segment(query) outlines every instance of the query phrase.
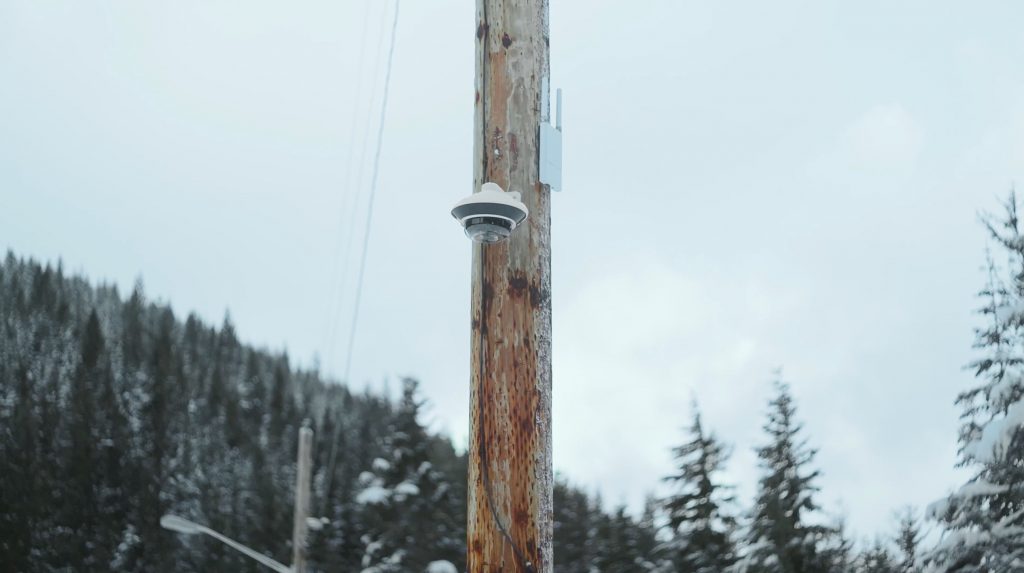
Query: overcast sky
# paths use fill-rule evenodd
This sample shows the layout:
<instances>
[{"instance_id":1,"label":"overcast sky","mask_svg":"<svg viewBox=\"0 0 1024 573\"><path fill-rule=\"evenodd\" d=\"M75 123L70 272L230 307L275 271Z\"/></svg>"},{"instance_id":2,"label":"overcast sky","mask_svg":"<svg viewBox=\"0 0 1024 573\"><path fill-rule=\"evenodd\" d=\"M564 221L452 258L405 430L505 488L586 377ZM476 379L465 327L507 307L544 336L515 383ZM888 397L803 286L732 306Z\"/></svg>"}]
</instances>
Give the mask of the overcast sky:
<instances>
[{"instance_id":1,"label":"overcast sky","mask_svg":"<svg viewBox=\"0 0 1024 573\"><path fill-rule=\"evenodd\" d=\"M551 0L552 85L565 88L564 191L552 199L555 467L575 483L602 491L606 502L638 504L670 469L669 449L681 439L692 395L699 399L708 425L736 448L728 472L747 504L758 476L754 454L775 369L791 382L811 444L820 449L822 501L862 535L891 530L890 511L906 503L922 506L955 486L956 395L965 385L986 239L976 220L1024 174L1024 52L1018 28L1024 9L1018 2L826 1L731 2ZM4 0L0 2L0 245L128 289L142 275L148 295L219 324L228 308L242 338L269 349L286 349L298 364L342 374L366 200L392 3L381 0L283 2L218 0L100 2ZM402 7L351 385L358 387L416 375L430 400L429 422L462 443L468 427L470 245L447 210L472 188L474 5L470 0L405 0Z\"/></svg>"}]
</instances>

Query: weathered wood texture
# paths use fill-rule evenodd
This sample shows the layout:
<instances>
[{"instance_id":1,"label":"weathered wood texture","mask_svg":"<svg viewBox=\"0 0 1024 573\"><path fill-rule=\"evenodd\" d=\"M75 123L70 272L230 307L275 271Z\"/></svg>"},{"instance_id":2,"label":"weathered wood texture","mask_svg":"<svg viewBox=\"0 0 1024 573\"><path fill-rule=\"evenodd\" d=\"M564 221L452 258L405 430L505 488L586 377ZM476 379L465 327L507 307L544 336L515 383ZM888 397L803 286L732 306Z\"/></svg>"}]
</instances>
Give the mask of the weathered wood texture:
<instances>
[{"instance_id":1,"label":"weathered wood texture","mask_svg":"<svg viewBox=\"0 0 1024 573\"><path fill-rule=\"evenodd\" d=\"M293 555L292 568L295 573L305 573L307 557L307 519L310 508L310 496L312 460L312 451L313 431L307 427L303 427L300 431L297 465L295 496L295 505L293 527Z\"/></svg>"},{"instance_id":2,"label":"weathered wood texture","mask_svg":"<svg viewBox=\"0 0 1024 573\"><path fill-rule=\"evenodd\" d=\"M551 345L550 220L550 190L539 182L539 126L548 69L548 0L477 0L474 189L491 180L507 191L519 191L531 214L524 225L516 229L508 241L488 246L473 246L470 469L469 478L468 569L470 573L552 572Z\"/></svg>"}]
</instances>

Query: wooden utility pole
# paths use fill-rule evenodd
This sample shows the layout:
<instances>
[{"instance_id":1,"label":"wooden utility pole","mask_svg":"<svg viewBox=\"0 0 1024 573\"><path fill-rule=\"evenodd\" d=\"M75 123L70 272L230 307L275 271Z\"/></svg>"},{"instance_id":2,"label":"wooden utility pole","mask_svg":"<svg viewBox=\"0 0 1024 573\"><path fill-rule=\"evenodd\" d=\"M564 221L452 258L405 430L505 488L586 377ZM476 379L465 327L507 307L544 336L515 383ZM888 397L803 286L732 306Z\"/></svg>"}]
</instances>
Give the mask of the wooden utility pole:
<instances>
[{"instance_id":1,"label":"wooden utility pole","mask_svg":"<svg viewBox=\"0 0 1024 573\"><path fill-rule=\"evenodd\" d=\"M551 349L550 216L550 189L539 181L539 127L547 112L548 66L548 0L477 0L474 191L486 182L495 182L507 191L520 191L530 217L505 241L490 245L473 244L472 288L471 424L469 455L468 573L551 573L552 567Z\"/></svg>"},{"instance_id":2,"label":"wooden utility pole","mask_svg":"<svg viewBox=\"0 0 1024 573\"><path fill-rule=\"evenodd\" d=\"M307 553L307 533L308 529L307 520L310 508L310 484L312 460L312 448L313 432L308 426L300 429L297 465L293 534L293 548L292 571L296 573L305 573Z\"/></svg>"}]
</instances>

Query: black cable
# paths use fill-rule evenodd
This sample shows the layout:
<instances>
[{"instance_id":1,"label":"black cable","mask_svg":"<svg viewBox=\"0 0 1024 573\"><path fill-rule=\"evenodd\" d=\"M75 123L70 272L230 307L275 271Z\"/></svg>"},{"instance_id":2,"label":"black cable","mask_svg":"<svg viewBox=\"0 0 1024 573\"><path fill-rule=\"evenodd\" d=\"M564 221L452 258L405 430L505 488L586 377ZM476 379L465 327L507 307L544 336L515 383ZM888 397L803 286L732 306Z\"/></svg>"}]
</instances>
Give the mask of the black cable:
<instances>
[{"instance_id":1,"label":"black cable","mask_svg":"<svg viewBox=\"0 0 1024 573\"><path fill-rule=\"evenodd\" d=\"M529 573L535 573L535 569L532 563L515 542L505 526L498 517L492 492L487 445L486 423L484 417L486 406L484 398L485 352L484 339L487 331L485 327L486 313L486 295L484 286L486 282L484 259L485 246L481 244L479 248L480 266L480 318L477 325L479 332L478 365L478 413L480 440L478 451L480 459L483 486L489 510L499 531L511 547L516 558L523 570Z\"/></svg>"},{"instance_id":2,"label":"black cable","mask_svg":"<svg viewBox=\"0 0 1024 573\"><path fill-rule=\"evenodd\" d=\"M341 227L333 253L330 287L332 293L337 295L330 298L327 326L324 340L325 370L329 372L333 364L333 351L342 311L346 284L349 279L349 265L354 237L355 220L358 202L360 179L353 180L352 176L357 124L360 114L359 104L362 91L364 62L370 9L368 3L364 6L355 89L355 95L349 131L350 136L344 172L346 179L345 183L347 192L342 204L339 220ZM364 152L360 157L360 172L364 162L365 150L368 146L369 121L367 121L361 148ZM368 107L372 111L375 89L375 83L371 90ZM344 264L338 269L344 245ZM374 65L375 70L379 62L375 60Z\"/></svg>"},{"instance_id":3,"label":"black cable","mask_svg":"<svg viewBox=\"0 0 1024 573\"><path fill-rule=\"evenodd\" d=\"M353 314L347 352L344 381L349 384L349 379L363 286L368 248L373 215L374 203L377 187L380 161L393 61L399 17L400 0L395 0L395 10L392 24L391 39L388 55L376 145L363 241L353 310Z\"/></svg>"},{"instance_id":4,"label":"black cable","mask_svg":"<svg viewBox=\"0 0 1024 573\"><path fill-rule=\"evenodd\" d=\"M386 115L389 89L399 14L400 0L395 0L395 5L384 85L384 91L381 106L373 170L362 250L345 366L345 372L342 382L347 385L352 385L349 379L352 360L352 355L362 291L373 210L384 127ZM325 491L325 506L328 501L333 485L338 443L340 436L341 424L338 420L334 433L328 464L327 487ZM360 156L359 176L356 181L357 191L360 184L364 157ZM345 266L347 271L352 234L350 230ZM332 331L329 346L333 348L335 327ZM367 137L365 133L362 150L364 153L367 146ZM375 87L371 90L370 101L372 106ZM366 131L369 131L370 124L367 120ZM353 206L353 219L356 205L354 201ZM339 303L338 311L340 314L341 307ZM364 18L364 34L366 22Z\"/></svg>"}]
</instances>

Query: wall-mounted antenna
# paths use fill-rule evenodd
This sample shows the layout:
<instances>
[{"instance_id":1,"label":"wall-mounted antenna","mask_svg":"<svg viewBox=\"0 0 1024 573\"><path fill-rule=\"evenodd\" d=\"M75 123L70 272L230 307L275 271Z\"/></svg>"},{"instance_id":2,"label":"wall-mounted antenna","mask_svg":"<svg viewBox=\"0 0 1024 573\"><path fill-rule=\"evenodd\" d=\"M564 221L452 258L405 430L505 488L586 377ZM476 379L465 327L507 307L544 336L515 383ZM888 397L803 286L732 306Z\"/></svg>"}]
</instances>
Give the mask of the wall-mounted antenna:
<instances>
[{"instance_id":1,"label":"wall-mounted antenna","mask_svg":"<svg viewBox=\"0 0 1024 573\"><path fill-rule=\"evenodd\" d=\"M555 124L551 124L548 81L545 77L542 81L542 103L540 133L540 155L539 178L541 183L548 185L551 190L562 191L562 89L556 89Z\"/></svg>"}]
</instances>

